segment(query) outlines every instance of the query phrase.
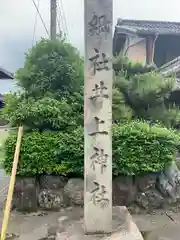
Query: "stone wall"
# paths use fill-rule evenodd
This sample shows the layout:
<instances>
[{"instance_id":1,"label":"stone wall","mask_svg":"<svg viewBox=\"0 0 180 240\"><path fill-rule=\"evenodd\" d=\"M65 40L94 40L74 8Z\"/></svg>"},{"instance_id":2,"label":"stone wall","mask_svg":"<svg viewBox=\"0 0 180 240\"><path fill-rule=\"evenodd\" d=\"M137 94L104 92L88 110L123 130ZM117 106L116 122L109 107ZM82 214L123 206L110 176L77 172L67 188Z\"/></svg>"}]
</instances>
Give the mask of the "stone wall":
<instances>
[{"instance_id":1,"label":"stone wall","mask_svg":"<svg viewBox=\"0 0 180 240\"><path fill-rule=\"evenodd\" d=\"M120 176L114 179L112 184L113 186L113 206L127 206L133 212L139 213L142 212L150 212L156 209L162 209L175 204L179 204L180 200L180 173L175 163L170 166L165 168L163 172L155 174L148 174L143 176L133 177L126 177ZM67 179L61 176L43 175L39 179L33 178L29 178L17 177L14 193L13 203L13 207L20 211L37 211L38 209L49 210L57 210L64 207L75 205L83 206L84 198L84 179Z\"/></svg>"}]
</instances>

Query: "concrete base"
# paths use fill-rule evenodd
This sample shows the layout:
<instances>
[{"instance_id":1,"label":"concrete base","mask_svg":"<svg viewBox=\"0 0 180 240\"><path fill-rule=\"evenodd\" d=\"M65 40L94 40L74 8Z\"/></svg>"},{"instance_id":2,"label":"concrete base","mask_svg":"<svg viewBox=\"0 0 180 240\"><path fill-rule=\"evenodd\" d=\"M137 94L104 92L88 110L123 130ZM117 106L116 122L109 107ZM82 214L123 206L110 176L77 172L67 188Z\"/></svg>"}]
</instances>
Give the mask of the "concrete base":
<instances>
[{"instance_id":1,"label":"concrete base","mask_svg":"<svg viewBox=\"0 0 180 240\"><path fill-rule=\"evenodd\" d=\"M83 217L81 220L74 222L66 228L64 232L58 232L56 236L56 240L61 240L65 239L72 240L78 239L76 240L96 240L100 239L105 240L143 240L143 238L139 230L136 225L133 221L131 216L128 211L126 207L122 206L123 207L117 206L119 207L113 207L113 222L112 227L113 229L112 234L96 235L86 235L84 234L84 230L83 228L84 224ZM62 226L65 224L61 223L60 225Z\"/></svg>"},{"instance_id":2,"label":"concrete base","mask_svg":"<svg viewBox=\"0 0 180 240\"><path fill-rule=\"evenodd\" d=\"M120 206L116 207L113 207L113 234L112 232L111 236L103 238L106 240L143 240L143 238L138 228L134 222L126 207L124 206Z\"/></svg>"},{"instance_id":3,"label":"concrete base","mask_svg":"<svg viewBox=\"0 0 180 240\"><path fill-rule=\"evenodd\" d=\"M113 230L112 234L96 235L84 235L84 223L83 208L76 207L78 208L67 208L63 209L59 212L53 212L46 214L41 213L21 215L12 213L8 231L13 234L13 238L8 238L6 239L21 240L67 240L65 239L72 240L143 240L143 238L126 207L113 207L113 220L112 224ZM11 237L12 235L8 235Z\"/></svg>"}]
</instances>

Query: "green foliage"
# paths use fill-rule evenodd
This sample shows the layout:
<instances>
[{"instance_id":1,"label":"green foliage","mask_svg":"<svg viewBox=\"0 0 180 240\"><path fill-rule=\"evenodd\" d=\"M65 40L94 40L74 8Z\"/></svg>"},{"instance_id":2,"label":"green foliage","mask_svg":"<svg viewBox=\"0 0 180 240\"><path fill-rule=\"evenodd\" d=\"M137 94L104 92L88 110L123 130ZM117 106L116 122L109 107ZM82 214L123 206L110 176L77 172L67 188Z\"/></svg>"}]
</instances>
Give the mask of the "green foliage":
<instances>
[{"instance_id":1,"label":"green foliage","mask_svg":"<svg viewBox=\"0 0 180 240\"><path fill-rule=\"evenodd\" d=\"M174 160L176 150L179 145L179 136L175 131L156 125L149 126L146 122L141 122L135 121L135 122L115 124L113 128L113 175L135 175L150 172L157 172L162 170L166 164ZM83 176L84 162L84 152L83 129L80 127L70 133L54 132L33 132L24 134L22 144L18 170L17 175L38 175L44 173L54 173L68 176L70 175ZM15 145L16 135L12 134L8 139L5 146L6 157L3 163L6 172L10 173L12 165L13 156Z\"/></svg>"},{"instance_id":2,"label":"green foliage","mask_svg":"<svg viewBox=\"0 0 180 240\"><path fill-rule=\"evenodd\" d=\"M82 129L75 129L71 134L59 132L53 132L45 131L41 133L37 132L25 133L22 140L21 150L17 175L27 176L31 176L46 173L53 173L57 174L66 175L73 173L80 175L84 174L83 173L83 138ZM3 162L3 166L7 174L11 173L14 152L17 135L17 133L11 133L6 142L5 147L5 158Z\"/></svg>"},{"instance_id":3,"label":"green foliage","mask_svg":"<svg viewBox=\"0 0 180 240\"><path fill-rule=\"evenodd\" d=\"M83 62L76 49L62 39L53 41L43 39L35 46L30 50L26 56L24 67L18 70L16 76L17 81L23 90L22 93L8 94L5 99L6 106L3 110L2 116L11 123L11 125L15 126L21 123L22 124L33 130L35 129L40 131L47 130L53 130L70 131L83 123Z\"/></svg>"},{"instance_id":4,"label":"green foliage","mask_svg":"<svg viewBox=\"0 0 180 240\"><path fill-rule=\"evenodd\" d=\"M16 94L7 94L5 101L6 105L1 115L5 119L13 125L23 124L29 130L24 132L21 150L19 165L17 174L29 176L47 173L59 174L68 176L70 175L83 176L84 160L83 117L83 62L76 49L69 44L61 37L62 39L53 41L43 39L27 53L24 68L18 70L16 77L18 84L24 91ZM132 63L126 58L117 58L114 63L114 67L115 73L113 91L113 164L113 175L135 175L148 172L154 172L161 171L166 164L174 160L175 153L177 146L179 149L179 135L170 128L180 125L180 111L174 102L170 102L169 99L174 86L174 78L165 78L158 74L153 66L144 66L139 63ZM13 156L15 147L16 135L12 133L8 138L5 145L5 158L2 162L7 173L11 172ZM148 121L152 122L152 126L142 120ZM162 126L154 124L158 120ZM170 129L165 128L162 124Z\"/></svg>"},{"instance_id":5,"label":"green foliage","mask_svg":"<svg viewBox=\"0 0 180 240\"><path fill-rule=\"evenodd\" d=\"M115 71L116 75L114 81L114 87L116 90L116 96L120 96L118 101L117 97L113 96L114 100L113 107L115 109L119 109L115 115L115 121L121 121L121 117L123 119L127 112L131 112L133 114L126 116L127 120L131 118L132 119L142 119L149 120L153 122L159 121L163 123L166 127L176 127L180 125L180 118L179 120L180 112L179 108L175 102L170 101L175 84L175 77L165 78L152 67L146 67L139 63L135 63L131 62L126 58L117 58L114 64ZM124 102L124 104L122 108L122 98Z\"/></svg>"},{"instance_id":6,"label":"green foliage","mask_svg":"<svg viewBox=\"0 0 180 240\"><path fill-rule=\"evenodd\" d=\"M163 170L166 164L173 161L175 159L175 155L180 139L178 134L174 131L161 126L157 124L155 125L149 126L149 124L145 122L140 122L137 121L128 123L116 125L114 128L113 143L113 154L114 174L117 175L121 174L126 175L138 175L144 173L153 172L157 172Z\"/></svg>"},{"instance_id":7,"label":"green foliage","mask_svg":"<svg viewBox=\"0 0 180 240\"><path fill-rule=\"evenodd\" d=\"M42 131L46 129L53 130L63 130L61 131L67 130L67 128L71 129L71 127L75 126L75 120L73 116L73 112L71 106L68 104L66 99L59 101L55 99L49 97L45 97L37 100L30 98L25 98L18 102L18 101L14 100L16 103L16 107L13 112L13 105L10 104L10 100L4 111L4 115L8 120L16 125L18 125L23 122L23 124L27 126L31 129L38 129ZM15 100L15 95L14 98Z\"/></svg>"},{"instance_id":8,"label":"green foliage","mask_svg":"<svg viewBox=\"0 0 180 240\"><path fill-rule=\"evenodd\" d=\"M123 72L126 76L126 78L128 78L137 74L142 74L153 71L156 69L154 66L148 66L141 64L143 63L137 62L133 62L131 61L126 57L119 55L121 56L118 56L114 59L113 68L116 74L116 75L120 73L118 72Z\"/></svg>"},{"instance_id":9,"label":"green foliage","mask_svg":"<svg viewBox=\"0 0 180 240\"><path fill-rule=\"evenodd\" d=\"M119 120L123 121L124 120L131 120L132 118L133 113L131 108L126 104L125 105L124 97L123 93L118 90L119 89L114 88L113 90L113 94L112 109L113 122L119 122Z\"/></svg>"},{"instance_id":10,"label":"green foliage","mask_svg":"<svg viewBox=\"0 0 180 240\"><path fill-rule=\"evenodd\" d=\"M76 48L69 44L65 42L65 41L62 37L60 40L56 40L52 41L43 39L29 51L26 57L25 63L23 68L18 70L16 76L19 85L31 96L39 97L42 96L48 92L50 92L59 97L66 95L67 93L78 92L79 88L83 83L83 62L78 53Z\"/></svg>"}]
</instances>

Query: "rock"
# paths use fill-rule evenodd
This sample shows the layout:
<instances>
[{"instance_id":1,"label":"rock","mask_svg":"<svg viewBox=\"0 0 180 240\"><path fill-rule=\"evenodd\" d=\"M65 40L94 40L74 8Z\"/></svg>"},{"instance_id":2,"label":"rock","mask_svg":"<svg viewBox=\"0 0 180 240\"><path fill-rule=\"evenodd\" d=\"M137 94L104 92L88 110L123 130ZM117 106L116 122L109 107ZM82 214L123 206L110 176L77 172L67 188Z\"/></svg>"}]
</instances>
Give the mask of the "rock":
<instances>
[{"instance_id":1,"label":"rock","mask_svg":"<svg viewBox=\"0 0 180 240\"><path fill-rule=\"evenodd\" d=\"M17 235L13 233L7 233L6 236L6 240L15 240L19 238L19 235Z\"/></svg>"},{"instance_id":2,"label":"rock","mask_svg":"<svg viewBox=\"0 0 180 240\"><path fill-rule=\"evenodd\" d=\"M12 202L13 207L20 211L25 212L23 211L30 212L36 212L38 208L38 185L35 178L19 177L17 177L16 180L14 191L13 200L13 204Z\"/></svg>"},{"instance_id":3,"label":"rock","mask_svg":"<svg viewBox=\"0 0 180 240\"><path fill-rule=\"evenodd\" d=\"M157 177L157 175L155 174L146 174L148 175L140 176L136 177L135 181L138 188L141 192L143 192L151 188L155 188Z\"/></svg>"},{"instance_id":4,"label":"rock","mask_svg":"<svg viewBox=\"0 0 180 240\"><path fill-rule=\"evenodd\" d=\"M66 178L65 178L61 176L46 175L42 175L40 178L40 188L45 189L51 189L51 190L55 189L57 190L61 188L65 188L64 187L67 182Z\"/></svg>"},{"instance_id":5,"label":"rock","mask_svg":"<svg viewBox=\"0 0 180 240\"><path fill-rule=\"evenodd\" d=\"M70 199L71 203L78 205L81 205L81 207L84 203L84 183L83 179L69 179L68 183L65 185L64 190L65 193L69 199Z\"/></svg>"},{"instance_id":6,"label":"rock","mask_svg":"<svg viewBox=\"0 0 180 240\"><path fill-rule=\"evenodd\" d=\"M175 192L173 187L169 182L165 175L163 174L165 173L161 173L161 174L158 178L157 185L156 185L158 189L164 197L169 197L176 198Z\"/></svg>"},{"instance_id":7,"label":"rock","mask_svg":"<svg viewBox=\"0 0 180 240\"><path fill-rule=\"evenodd\" d=\"M139 206L144 209L149 210L158 209L162 207L163 207L164 203L164 199L160 193L155 189L148 189L147 191L142 193L138 193L137 197L136 198L136 202L138 205Z\"/></svg>"},{"instance_id":8,"label":"rock","mask_svg":"<svg viewBox=\"0 0 180 240\"><path fill-rule=\"evenodd\" d=\"M43 189L45 190L41 190L38 197L38 202L41 209L48 210L57 210L61 208L61 207L66 205L67 203L66 199L64 195L63 189L57 190Z\"/></svg>"},{"instance_id":9,"label":"rock","mask_svg":"<svg viewBox=\"0 0 180 240\"><path fill-rule=\"evenodd\" d=\"M175 162L172 162L174 163L170 163L172 164L168 166L164 169L164 175L165 175L169 182L172 186L176 186L177 184L180 185L180 171L179 171Z\"/></svg>"},{"instance_id":10,"label":"rock","mask_svg":"<svg viewBox=\"0 0 180 240\"><path fill-rule=\"evenodd\" d=\"M136 186L133 184L133 180L132 177L117 177L113 182L112 187L113 185L113 205L117 206L121 206L123 205L127 206L131 204L136 198L137 190Z\"/></svg>"},{"instance_id":11,"label":"rock","mask_svg":"<svg viewBox=\"0 0 180 240\"><path fill-rule=\"evenodd\" d=\"M143 212L142 209L143 208L141 208L135 203L131 204L129 207L128 205L128 210L130 213L131 214L136 214L137 215Z\"/></svg>"},{"instance_id":12,"label":"rock","mask_svg":"<svg viewBox=\"0 0 180 240\"><path fill-rule=\"evenodd\" d=\"M166 197L170 197L174 199L180 199L180 172L178 169L176 164L174 163L170 164L172 165L167 166L164 170L164 171L159 177L157 183L157 187L162 194Z\"/></svg>"}]
</instances>

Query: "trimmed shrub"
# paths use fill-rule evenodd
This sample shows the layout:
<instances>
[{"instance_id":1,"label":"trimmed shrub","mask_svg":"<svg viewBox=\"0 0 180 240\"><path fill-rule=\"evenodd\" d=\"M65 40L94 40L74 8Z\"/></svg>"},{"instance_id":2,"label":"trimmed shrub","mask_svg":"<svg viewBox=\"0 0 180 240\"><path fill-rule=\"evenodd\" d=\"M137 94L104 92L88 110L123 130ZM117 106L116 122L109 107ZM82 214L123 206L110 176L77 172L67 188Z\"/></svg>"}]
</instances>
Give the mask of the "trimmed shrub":
<instances>
[{"instance_id":1,"label":"trimmed shrub","mask_svg":"<svg viewBox=\"0 0 180 240\"><path fill-rule=\"evenodd\" d=\"M46 131L41 133L37 132L24 133L21 146L21 150L18 168L17 175L26 176L30 176L39 175L45 173L49 173L65 175L72 174L70 173L81 175L83 174L83 135L81 129L77 129L70 134L59 132L52 132ZM13 155L14 155L17 133L11 133L7 140L5 144L5 157L3 163L3 167L8 175L11 171L12 167Z\"/></svg>"},{"instance_id":2,"label":"trimmed shrub","mask_svg":"<svg viewBox=\"0 0 180 240\"><path fill-rule=\"evenodd\" d=\"M68 103L66 99L62 99L61 101L48 97L46 97L39 99L30 98L26 98L18 102L18 98L14 94L14 101L11 103L17 102L16 109L14 109L14 105L8 104L4 110L4 116L14 125L18 125L22 123L27 126L31 129L43 131L44 130L66 131L68 130L70 131L76 127L75 117L73 113L73 109L71 107ZM10 95L6 97L10 97Z\"/></svg>"},{"instance_id":3,"label":"trimmed shrub","mask_svg":"<svg viewBox=\"0 0 180 240\"><path fill-rule=\"evenodd\" d=\"M114 175L120 175L118 174L129 175L138 175L143 173L154 172L158 172L164 169L165 165L166 165L174 160L176 151L179 144L179 136L177 132L173 130L163 127L157 124L150 126L147 122L136 121L127 123L121 125L117 125L114 127L113 142L113 161Z\"/></svg>"},{"instance_id":4,"label":"trimmed shrub","mask_svg":"<svg viewBox=\"0 0 180 240\"><path fill-rule=\"evenodd\" d=\"M179 143L179 136L175 131L164 128L158 125L149 126L149 124L145 122L134 122L113 125L113 175L138 175L144 173L161 171L164 167L167 164L174 160L177 147ZM70 133L54 132L41 132L43 133L33 132L24 134L22 144L18 170L17 175L39 175L45 173L59 174L68 176L70 175L83 176L84 160L84 152L83 129L80 127ZM12 161L15 147L16 135L12 134L8 139L5 146L6 157L3 163L6 172L10 173L12 166Z\"/></svg>"}]
</instances>

